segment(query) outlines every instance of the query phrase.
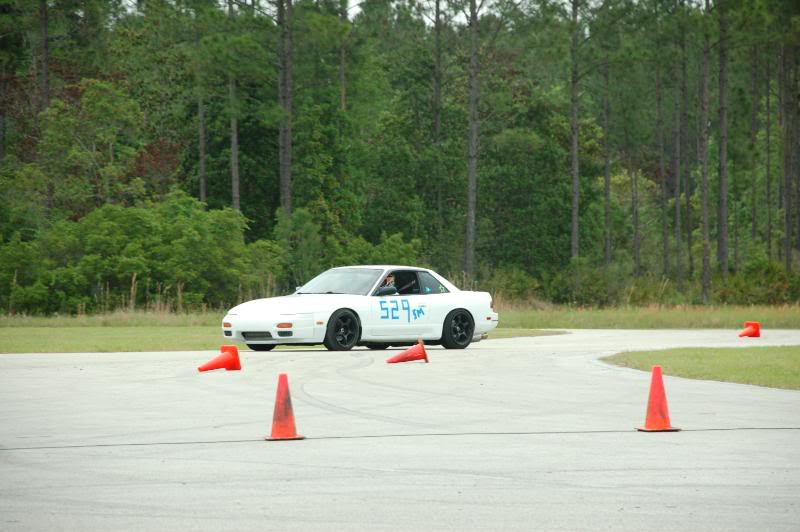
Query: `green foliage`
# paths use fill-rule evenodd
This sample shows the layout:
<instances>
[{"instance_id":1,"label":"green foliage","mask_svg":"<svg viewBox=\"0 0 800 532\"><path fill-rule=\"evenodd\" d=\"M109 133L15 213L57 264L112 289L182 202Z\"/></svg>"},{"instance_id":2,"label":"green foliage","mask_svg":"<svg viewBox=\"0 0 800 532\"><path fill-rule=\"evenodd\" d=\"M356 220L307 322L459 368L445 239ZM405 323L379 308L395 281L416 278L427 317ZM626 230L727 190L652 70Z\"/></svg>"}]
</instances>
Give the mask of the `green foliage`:
<instances>
[{"instance_id":1,"label":"green foliage","mask_svg":"<svg viewBox=\"0 0 800 532\"><path fill-rule=\"evenodd\" d=\"M530 301L536 297L541 288L537 280L520 268L514 267L503 267L494 271L481 288L490 291L492 295L499 299L513 301Z\"/></svg>"},{"instance_id":2,"label":"green foliage","mask_svg":"<svg viewBox=\"0 0 800 532\"><path fill-rule=\"evenodd\" d=\"M463 265L467 203L468 33L458 3L444 2L440 32L432 22L432 3L369 1L343 16L344 3L295 1L292 112L288 118L278 100L280 30L262 2L225 2L206 0L128 2L102 0L31 2L0 0L0 305L6 312L85 312L134 307L185 309L220 305L288 290L331 266L372 263L425 264L458 277ZM572 305L697 304L702 253L699 189L701 42L707 27L712 42L719 42L716 12L704 13L699 3L606 1L583 5L577 29L586 36L576 53L579 81L580 259L571 259L571 20L559 2L484 3L478 19L480 72L476 237L480 276L462 280L511 300L541 298ZM712 277L713 303L790 303L798 301L797 250L783 249L783 231L797 249L796 202L782 201L784 173L793 179L787 193L798 188L793 172L782 167L793 146L778 96L798 92L794 76L780 76L785 51L797 44L800 13L792 2L726 3L731 22L728 119L728 220L710 214L712 241L724 223L730 233L730 271ZM285 117L292 120L292 216L280 211L278 126ZM711 70L710 206L718 204L720 126L714 115L719 99L716 59ZM241 212L231 211L232 121L237 122ZM42 5L48 10L49 95L43 93ZM686 36L687 107L681 110L682 35ZM608 202L604 198L604 166L607 150L611 183ZM609 264L604 255L607 211L612 251ZM207 191L204 206L189 197L200 195L201 166ZM675 128L682 125L681 161L676 160ZM676 250L681 249L683 280L677 280ZM678 161L684 186L676 192ZM637 243L641 260L634 272Z\"/></svg>"},{"instance_id":3,"label":"green foliage","mask_svg":"<svg viewBox=\"0 0 800 532\"><path fill-rule=\"evenodd\" d=\"M11 290L0 294L0 303L10 313L70 313L112 309L121 306L133 308L137 305L182 309L229 303L244 279L254 283L255 273L263 271L263 266L254 272L243 238L244 219L232 210L205 211L200 203L181 192L174 192L161 203L126 208L114 205L102 206L77 222L63 221L43 230L30 242L21 241L18 233L7 245L0 247L0 276Z\"/></svg>"},{"instance_id":4,"label":"green foliage","mask_svg":"<svg viewBox=\"0 0 800 532\"><path fill-rule=\"evenodd\" d=\"M738 275L730 276L726 279L715 279L713 299L722 303L749 304L771 304L776 305L794 303L800 300L800 275L787 273L780 265L769 261L764 257L756 257L745 264L742 270Z\"/></svg>"},{"instance_id":5,"label":"green foliage","mask_svg":"<svg viewBox=\"0 0 800 532\"><path fill-rule=\"evenodd\" d=\"M277 214L277 223L275 229L275 239L277 243L286 253L288 281L295 286L299 286L320 272L320 265L324 254L319 225L314 222L309 211L305 209L296 209L290 216L282 209L278 209Z\"/></svg>"},{"instance_id":6,"label":"green foliage","mask_svg":"<svg viewBox=\"0 0 800 532\"><path fill-rule=\"evenodd\" d=\"M52 187L54 207L64 211L64 215L85 214L87 208L123 198L133 193L133 200L139 199L134 189L127 186L124 179L130 170L138 149L138 126L142 119L138 104L132 100L119 88L108 82L96 80L85 80L76 88L81 92L80 100L74 106L56 98L41 116L44 128L39 148L39 166L47 176L48 186Z\"/></svg>"}]
</instances>

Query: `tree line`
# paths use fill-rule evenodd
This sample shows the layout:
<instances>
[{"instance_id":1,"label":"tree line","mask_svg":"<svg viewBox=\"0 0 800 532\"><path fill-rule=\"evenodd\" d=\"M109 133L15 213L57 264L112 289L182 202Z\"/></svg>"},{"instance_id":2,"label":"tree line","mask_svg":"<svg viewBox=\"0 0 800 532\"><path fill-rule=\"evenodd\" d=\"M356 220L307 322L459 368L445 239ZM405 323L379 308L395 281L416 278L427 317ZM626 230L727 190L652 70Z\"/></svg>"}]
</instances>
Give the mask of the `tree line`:
<instances>
[{"instance_id":1,"label":"tree line","mask_svg":"<svg viewBox=\"0 0 800 532\"><path fill-rule=\"evenodd\" d=\"M72 312L155 304L178 308L227 304L243 297L283 292L328 266L357 262L412 262L431 266L466 285L487 288L511 298L539 297L563 303L791 303L800 300L800 13L800 4L782 0L407 0L323 1L301 0L0 0L0 305L6 312ZM171 247L164 236L193 245ZM123 226L145 222L148 232Z\"/></svg>"}]
</instances>

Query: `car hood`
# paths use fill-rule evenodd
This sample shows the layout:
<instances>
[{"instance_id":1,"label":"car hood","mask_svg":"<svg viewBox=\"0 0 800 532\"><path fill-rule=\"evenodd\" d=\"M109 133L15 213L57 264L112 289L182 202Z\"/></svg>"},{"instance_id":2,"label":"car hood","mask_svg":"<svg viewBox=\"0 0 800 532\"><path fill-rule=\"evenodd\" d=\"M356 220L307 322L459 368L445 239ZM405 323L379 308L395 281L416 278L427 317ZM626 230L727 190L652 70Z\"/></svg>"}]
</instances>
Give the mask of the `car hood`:
<instances>
[{"instance_id":1,"label":"car hood","mask_svg":"<svg viewBox=\"0 0 800 532\"><path fill-rule=\"evenodd\" d=\"M337 307L354 298L359 298L364 296L336 294L302 294L252 300L241 304L229 310L228 315L239 315L253 313L301 314L322 311L331 307Z\"/></svg>"}]
</instances>

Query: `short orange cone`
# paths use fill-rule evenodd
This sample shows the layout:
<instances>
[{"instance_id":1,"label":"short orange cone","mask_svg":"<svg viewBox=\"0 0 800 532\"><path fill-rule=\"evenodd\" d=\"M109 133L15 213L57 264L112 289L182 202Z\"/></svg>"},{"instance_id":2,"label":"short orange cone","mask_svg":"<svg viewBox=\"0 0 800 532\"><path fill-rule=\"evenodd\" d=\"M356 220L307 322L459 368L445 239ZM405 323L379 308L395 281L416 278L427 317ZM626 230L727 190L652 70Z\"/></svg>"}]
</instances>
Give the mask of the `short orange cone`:
<instances>
[{"instance_id":1,"label":"short orange cone","mask_svg":"<svg viewBox=\"0 0 800 532\"><path fill-rule=\"evenodd\" d=\"M738 337L760 337L760 323L755 321L745 321L744 324L744 329L739 333Z\"/></svg>"},{"instance_id":2,"label":"short orange cone","mask_svg":"<svg viewBox=\"0 0 800 532\"><path fill-rule=\"evenodd\" d=\"M198 367L198 371L202 372L219 369L225 369L226 371L241 370L241 365L239 357L238 348L234 345L223 345L220 349L221 354L210 361Z\"/></svg>"},{"instance_id":3,"label":"short orange cone","mask_svg":"<svg viewBox=\"0 0 800 532\"><path fill-rule=\"evenodd\" d=\"M292 405L289 391L287 374L279 374L278 385L274 410L272 429L270 437L266 438L268 441L287 440L299 440L304 439L304 436L299 436L296 431Z\"/></svg>"},{"instance_id":4,"label":"short orange cone","mask_svg":"<svg viewBox=\"0 0 800 532\"><path fill-rule=\"evenodd\" d=\"M681 429L672 427L670 423L667 401L663 383L662 370L661 366L657 365L652 367L652 376L645 425L637 429L638 431L651 432L678 431Z\"/></svg>"},{"instance_id":5,"label":"short orange cone","mask_svg":"<svg viewBox=\"0 0 800 532\"><path fill-rule=\"evenodd\" d=\"M391 364L419 360L423 360L428 364L428 358L422 340L419 340L417 344L406 350L386 360L386 362Z\"/></svg>"}]
</instances>

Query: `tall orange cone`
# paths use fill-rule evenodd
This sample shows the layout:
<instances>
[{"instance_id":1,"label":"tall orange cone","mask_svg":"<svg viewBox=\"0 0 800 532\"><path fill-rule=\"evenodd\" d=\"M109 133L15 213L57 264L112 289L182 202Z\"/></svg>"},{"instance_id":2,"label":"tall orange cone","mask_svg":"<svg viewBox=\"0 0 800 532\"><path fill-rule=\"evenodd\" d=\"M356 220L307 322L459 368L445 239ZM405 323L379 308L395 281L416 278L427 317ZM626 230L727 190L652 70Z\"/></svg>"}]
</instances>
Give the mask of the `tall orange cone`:
<instances>
[{"instance_id":1,"label":"tall orange cone","mask_svg":"<svg viewBox=\"0 0 800 532\"><path fill-rule=\"evenodd\" d=\"M419 360L423 360L428 364L428 358L422 340L419 340L417 344L406 350L386 360L387 363L398 363Z\"/></svg>"},{"instance_id":2,"label":"tall orange cone","mask_svg":"<svg viewBox=\"0 0 800 532\"><path fill-rule=\"evenodd\" d=\"M226 371L241 370L241 365L239 357L238 348L234 345L223 345L220 349L221 354L210 361L198 367L198 371L202 372L219 369L225 369Z\"/></svg>"},{"instance_id":3,"label":"tall orange cone","mask_svg":"<svg viewBox=\"0 0 800 532\"><path fill-rule=\"evenodd\" d=\"M645 425L637 429L638 431L651 432L678 431L681 429L672 427L670 423L667 401L663 384L662 369L658 364L652 367L652 376Z\"/></svg>"},{"instance_id":4,"label":"tall orange cone","mask_svg":"<svg viewBox=\"0 0 800 532\"><path fill-rule=\"evenodd\" d=\"M744 329L739 333L738 337L760 337L760 323L755 321L745 321L744 324Z\"/></svg>"},{"instance_id":5,"label":"tall orange cone","mask_svg":"<svg viewBox=\"0 0 800 532\"><path fill-rule=\"evenodd\" d=\"M289 391L287 374L279 374L278 385L274 410L272 429L270 437L266 438L268 441L285 440L297 440L304 439L304 436L299 436L296 431L292 405Z\"/></svg>"}]
</instances>

